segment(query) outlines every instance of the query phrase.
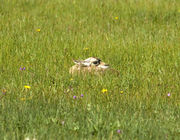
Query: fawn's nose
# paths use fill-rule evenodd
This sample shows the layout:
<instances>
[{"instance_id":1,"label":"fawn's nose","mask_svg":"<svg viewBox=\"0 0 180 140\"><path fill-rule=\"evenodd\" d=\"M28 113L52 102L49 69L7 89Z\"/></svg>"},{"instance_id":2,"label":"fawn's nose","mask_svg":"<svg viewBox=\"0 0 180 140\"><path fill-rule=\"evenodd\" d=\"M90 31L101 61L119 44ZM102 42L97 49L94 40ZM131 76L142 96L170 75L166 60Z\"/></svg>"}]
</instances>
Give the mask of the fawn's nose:
<instances>
[{"instance_id":1,"label":"fawn's nose","mask_svg":"<svg viewBox=\"0 0 180 140\"><path fill-rule=\"evenodd\" d=\"M100 68L105 69L109 68L109 64L104 63L100 63L102 64L97 66Z\"/></svg>"}]
</instances>

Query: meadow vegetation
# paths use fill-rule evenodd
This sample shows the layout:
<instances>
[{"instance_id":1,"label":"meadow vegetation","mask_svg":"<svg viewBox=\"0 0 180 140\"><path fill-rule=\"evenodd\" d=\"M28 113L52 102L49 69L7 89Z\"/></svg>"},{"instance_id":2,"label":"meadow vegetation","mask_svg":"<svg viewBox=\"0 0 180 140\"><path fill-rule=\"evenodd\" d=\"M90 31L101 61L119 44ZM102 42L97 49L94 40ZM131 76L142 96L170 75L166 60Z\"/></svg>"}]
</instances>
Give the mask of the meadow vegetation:
<instances>
[{"instance_id":1,"label":"meadow vegetation","mask_svg":"<svg viewBox=\"0 0 180 140\"><path fill-rule=\"evenodd\" d=\"M45 140L51 139L133 139L178 139L180 135L180 41L180 0L0 0L0 108L0 139L18 139L33 138ZM69 69L73 64L73 59L84 59L91 56L98 57L115 69L119 71L120 75L118 76L112 73L107 73L99 76L91 74L85 76L81 75L77 75L73 76L68 73Z\"/></svg>"}]
</instances>

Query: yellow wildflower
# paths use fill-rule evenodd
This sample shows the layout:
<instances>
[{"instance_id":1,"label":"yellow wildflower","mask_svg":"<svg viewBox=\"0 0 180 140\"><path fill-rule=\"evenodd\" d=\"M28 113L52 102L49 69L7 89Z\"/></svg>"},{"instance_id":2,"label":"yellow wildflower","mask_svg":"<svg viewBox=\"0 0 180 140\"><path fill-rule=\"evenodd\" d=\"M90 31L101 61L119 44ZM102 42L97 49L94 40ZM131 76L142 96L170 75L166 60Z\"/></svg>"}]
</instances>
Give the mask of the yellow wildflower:
<instances>
[{"instance_id":1,"label":"yellow wildflower","mask_svg":"<svg viewBox=\"0 0 180 140\"><path fill-rule=\"evenodd\" d=\"M21 101L25 101L27 99L25 98L20 98Z\"/></svg>"},{"instance_id":2,"label":"yellow wildflower","mask_svg":"<svg viewBox=\"0 0 180 140\"><path fill-rule=\"evenodd\" d=\"M40 29L36 29L37 32L40 32Z\"/></svg>"},{"instance_id":3,"label":"yellow wildflower","mask_svg":"<svg viewBox=\"0 0 180 140\"><path fill-rule=\"evenodd\" d=\"M178 11L180 14L180 9Z\"/></svg>"},{"instance_id":4,"label":"yellow wildflower","mask_svg":"<svg viewBox=\"0 0 180 140\"><path fill-rule=\"evenodd\" d=\"M125 92L121 90L120 93L123 94Z\"/></svg>"},{"instance_id":5,"label":"yellow wildflower","mask_svg":"<svg viewBox=\"0 0 180 140\"><path fill-rule=\"evenodd\" d=\"M86 51L90 48L84 48L85 52Z\"/></svg>"},{"instance_id":6,"label":"yellow wildflower","mask_svg":"<svg viewBox=\"0 0 180 140\"><path fill-rule=\"evenodd\" d=\"M70 81L73 81L73 78L71 78Z\"/></svg>"},{"instance_id":7,"label":"yellow wildflower","mask_svg":"<svg viewBox=\"0 0 180 140\"><path fill-rule=\"evenodd\" d=\"M102 93L104 93L108 91L108 90L103 88L102 91Z\"/></svg>"},{"instance_id":8,"label":"yellow wildflower","mask_svg":"<svg viewBox=\"0 0 180 140\"><path fill-rule=\"evenodd\" d=\"M115 17L116 21L118 18L119 17Z\"/></svg>"},{"instance_id":9,"label":"yellow wildflower","mask_svg":"<svg viewBox=\"0 0 180 140\"><path fill-rule=\"evenodd\" d=\"M5 89L3 89L2 92L4 94L8 91Z\"/></svg>"},{"instance_id":10,"label":"yellow wildflower","mask_svg":"<svg viewBox=\"0 0 180 140\"><path fill-rule=\"evenodd\" d=\"M29 89L32 87L25 85L24 88Z\"/></svg>"}]
</instances>

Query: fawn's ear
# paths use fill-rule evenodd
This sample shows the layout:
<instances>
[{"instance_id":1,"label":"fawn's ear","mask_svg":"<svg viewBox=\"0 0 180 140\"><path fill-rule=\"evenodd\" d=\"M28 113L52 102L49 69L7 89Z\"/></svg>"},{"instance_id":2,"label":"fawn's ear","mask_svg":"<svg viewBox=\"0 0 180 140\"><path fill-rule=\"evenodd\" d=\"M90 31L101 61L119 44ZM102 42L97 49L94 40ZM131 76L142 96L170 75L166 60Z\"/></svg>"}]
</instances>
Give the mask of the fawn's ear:
<instances>
[{"instance_id":1,"label":"fawn's ear","mask_svg":"<svg viewBox=\"0 0 180 140\"><path fill-rule=\"evenodd\" d=\"M73 60L74 63L80 65L80 61L76 60Z\"/></svg>"}]
</instances>

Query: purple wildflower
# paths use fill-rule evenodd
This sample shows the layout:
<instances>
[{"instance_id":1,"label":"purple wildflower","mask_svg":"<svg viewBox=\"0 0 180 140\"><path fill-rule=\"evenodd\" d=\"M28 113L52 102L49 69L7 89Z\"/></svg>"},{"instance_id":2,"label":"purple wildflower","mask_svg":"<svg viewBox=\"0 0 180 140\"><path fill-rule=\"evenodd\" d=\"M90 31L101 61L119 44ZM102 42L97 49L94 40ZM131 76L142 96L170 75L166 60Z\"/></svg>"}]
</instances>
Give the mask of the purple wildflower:
<instances>
[{"instance_id":1,"label":"purple wildflower","mask_svg":"<svg viewBox=\"0 0 180 140\"><path fill-rule=\"evenodd\" d=\"M20 70L21 71L25 70L25 67L20 67L19 71Z\"/></svg>"},{"instance_id":2,"label":"purple wildflower","mask_svg":"<svg viewBox=\"0 0 180 140\"><path fill-rule=\"evenodd\" d=\"M168 92L167 96L171 96L170 92L169 94Z\"/></svg>"},{"instance_id":3,"label":"purple wildflower","mask_svg":"<svg viewBox=\"0 0 180 140\"><path fill-rule=\"evenodd\" d=\"M82 95L81 93L81 97L84 97L83 93Z\"/></svg>"},{"instance_id":4,"label":"purple wildflower","mask_svg":"<svg viewBox=\"0 0 180 140\"><path fill-rule=\"evenodd\" d=\"M76 97L78 96L73 96L74 99L78 98Z\"/></svg>"},{"instance_id":5,"label":"purple wildflower","mask_svg":"<svg viewBox=\"0 0 180 140\"><path fill-rule=\"evenodd\" d=\"M121 130L119 129L118 128L117 133L121 133Z\"/></svg>"}]
</instances>

